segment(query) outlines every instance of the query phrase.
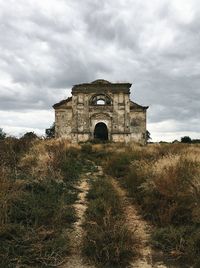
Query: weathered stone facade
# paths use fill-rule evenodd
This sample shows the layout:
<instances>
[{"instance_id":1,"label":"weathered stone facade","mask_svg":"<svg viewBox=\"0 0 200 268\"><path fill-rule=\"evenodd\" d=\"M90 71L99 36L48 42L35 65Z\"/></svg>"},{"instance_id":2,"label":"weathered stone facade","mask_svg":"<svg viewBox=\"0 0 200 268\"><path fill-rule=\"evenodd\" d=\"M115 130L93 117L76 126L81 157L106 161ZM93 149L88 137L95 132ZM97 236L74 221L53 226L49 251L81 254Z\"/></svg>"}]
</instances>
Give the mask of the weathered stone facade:
<instances>
[{"instance_id":1,"label":"weathered stone facade","mask_svg":"<svg viewBox=\"0 0 200 268\"><path fill-rule=\"evenodd\" d=\"M113 141L114 142L125 142L127 143L131 141L138 142L144 144L146 141L146 111L148 107L141 106L131 101L129 97L131 84L129 83L113 83L103 80L96 80L96 81L73 86L72 91L72 97L69 98L58 103L53 106L55 110L55 133L57 138L62 137L66 138L75 143L80 142L84 142L95 138Z\"/></svg>"}]
</instances>

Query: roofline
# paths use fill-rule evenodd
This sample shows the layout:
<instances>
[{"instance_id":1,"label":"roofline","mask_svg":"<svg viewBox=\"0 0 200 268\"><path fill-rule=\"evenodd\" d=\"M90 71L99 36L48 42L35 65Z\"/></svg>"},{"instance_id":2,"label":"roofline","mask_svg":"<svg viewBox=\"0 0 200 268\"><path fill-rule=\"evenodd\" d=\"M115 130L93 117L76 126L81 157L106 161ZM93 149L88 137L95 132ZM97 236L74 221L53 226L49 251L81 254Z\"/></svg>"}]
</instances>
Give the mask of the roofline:
<instances>
[{"instance_id":1,"label":"roofline","mask_svg":"<svg viewBox=\"0 0 200 268\"><path fill-rule=\"evenodd\" d=\"M136 103L132 101L129 101L132 103L136 105L137 106L139 107L137 108L141 108L146 110L150 107L148 106L143 106Z\"/></svg>"},{"instance_id":2,"label":"roofline","mask_svg":"<svg viewBox=\"0 0 200 268\"><path fill-rule=\"evenodd\" d=\"M89 87L87 86L93 87L99 85L102 87L102 86L105 87L111 87L116 85L119 86L126 86L130 88L132 85L132 83L125 82L119 83L121 82L113 83L109 82L111 83L104 83L106 84L102 83L85 83L77 84L73 85L72 89L78 87L82 87L86 86Z\"/></svg>"},{"instance_id":3,"label":"roofline","mask_svg":"<svg viewBox=\"0 0 200 268\"><path fill-rule=\"evenodd\" d=\"M59 102L53 105L52 107L55 109L58 107L59 107L65 103L67 103L72 100L72 97L68 97L67 99L62 100Z\"/></svg>"},{"instance_id":4,"label":"roofline","mask_svg":"<svg viewBox=\"0 0 200 268\"><path fill-rule=\"evenodd\" d=\"M95 93L101 91L105 92L109 91L116 92L122 92L128 94L130 94L130 87L133 85L130 83L109 83L97 82L93 83L84 83L72 86L72 95L73 95L80 92L82 93L86 93L90 92L91 93Z\"/></svg>"}]
</instances>

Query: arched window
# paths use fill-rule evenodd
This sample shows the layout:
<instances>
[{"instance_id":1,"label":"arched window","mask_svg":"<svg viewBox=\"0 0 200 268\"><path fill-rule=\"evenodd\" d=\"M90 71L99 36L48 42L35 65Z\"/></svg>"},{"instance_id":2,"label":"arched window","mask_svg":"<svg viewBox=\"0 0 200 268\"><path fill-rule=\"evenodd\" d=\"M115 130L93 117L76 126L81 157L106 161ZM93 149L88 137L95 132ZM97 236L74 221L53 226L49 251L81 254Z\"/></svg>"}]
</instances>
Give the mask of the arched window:
<instances>
[{"instance_id":1,"label":"arched window","mask_svg":"<svg viewBox=\"0 0 200 268\"><path fill-rule=\"evenodd\" d=\"M96 104L99 105L105 105L105 100L100 99L98 100L97 100Z\"/></svg>"},{"instance_id":2,"label":"arched window","mask_svg":"<svg viewBox=\"0 0 200 268\"><path fill-rule=\"evenodd\" d=\"M91 100L90 98L90 105L111 105L112 103L111 98L108 96L104 94L101 94L99 95L92 96Z\"/></svg>"}]
</instances>

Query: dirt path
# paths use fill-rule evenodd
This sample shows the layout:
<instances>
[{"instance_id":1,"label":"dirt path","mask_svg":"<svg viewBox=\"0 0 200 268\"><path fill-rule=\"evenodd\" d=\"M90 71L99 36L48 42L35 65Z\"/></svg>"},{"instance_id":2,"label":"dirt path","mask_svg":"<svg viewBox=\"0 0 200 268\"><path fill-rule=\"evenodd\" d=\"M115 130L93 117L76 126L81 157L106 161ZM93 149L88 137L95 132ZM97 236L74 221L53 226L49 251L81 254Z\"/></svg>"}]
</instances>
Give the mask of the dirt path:
<instances>
[{"instance_id":1,"label":"dirt path","mask_svg":"<svg viewBox=\"0 0 200 268\"><path fill-rule=\"evenodd\" d=\"M81 176L80 182L77 188L80 192L78 195L78 198L74 205L74 206L78 220L74 223L73 228L70 234L70 239L72 244L71 247L71 254L67 259L66 257L66 262L60 267L65 268L92 268L92 266L85 264L82 258L81 253L81 246L83 230L82 226L84 218L84 214L87 208L86 196L89 189L89 186L88 179L91 175L92 174L88 173Z\"/></svg>"},{"instance_id":2,"label":"dirt path","mask_svg":"<svg viewBox=\"0 0 200 268\"><path fill-rule=\"evenodd\" d=\"M139 214L137 207L132 204L127 196L126 190L121 187L117 181L112 178L111 177L111 181L116 191L119 195L122 201L124 209L126 219L126 223L130 230L134 232L139 242L139 252L140 256L138 259L131 263L130 267L135 268L167 268L167 266L160 262L153 263L152 256L153 252L151 247L149 244L150 230L150 226L142 218ZM66 260L62 266L59 267L64 268L95 268L95 266L90 265L84 262L81 253L81 247L83 234L84 230L83 230L82 226L84 219L84 215L87 208L87 203L86 196L89 190L89 180L94 179L99 176L103 176L103 169L99 166L95 172L90 172L82 175L78 186L77 187L80 192L77 200L74 206L78 220L74 224L73 228L70 234L71 239L72 243L72 251L70 256L66 258Z\"/></svg>"},{"instance_id":3,"label":"dirt path","mask_svg":"<svg viewBox=\"0 0 200 268\"><path fill-rule=\"evenodd\" d=\"M117 181L112 178L111 179L112 183L115 189L121 198L124 209L126 219L126 223L130 230L134 232L138 241L139 241L139 250L140 258L135 261L131 263L130 267L139 268L168 268L162 263L153 263L152 257L153 253L151 246L149 244L150 231L150 227L147 223L147 222L142 219L138 212L138 211L137 207L132 204L127 196L126 190L121 187Z\"/></svg>"},{"instance_id":4,"label":"dirt path","mask_svg":"<svg viewBox=\"0 0 200 268\"><path fill-rule=\"evenodd\" d=\"M101 167L97 167L97 171L93 172L89 172L81 176L79 186L78 184L77 189L81 192L78 194L78 198L74 205L74 206L78 220L74 223L73 228L73 229L70 234L70 240L72 241L71 250L71 254L70 256L66 258L66 260L62 266L59 267L64 268L95 268L95 267L84 262L84 261L81 254L81 248L83 233L84 232L82 226L84 219L84 215L87 208L87 203L86 196L89 190L89 180L94 179L99 176L103 175L103 172Z\"/></svg>"}]
</instances>

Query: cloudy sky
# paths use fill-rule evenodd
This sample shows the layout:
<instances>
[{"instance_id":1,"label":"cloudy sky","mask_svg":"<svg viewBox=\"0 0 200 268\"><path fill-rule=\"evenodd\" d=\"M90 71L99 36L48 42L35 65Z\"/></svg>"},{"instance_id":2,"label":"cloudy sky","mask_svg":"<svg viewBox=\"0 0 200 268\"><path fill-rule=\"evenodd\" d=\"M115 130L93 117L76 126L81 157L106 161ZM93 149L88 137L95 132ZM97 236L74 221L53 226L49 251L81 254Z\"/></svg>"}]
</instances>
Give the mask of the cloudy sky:
<instances>
[{"instance_id":1,"label":"cloudy sky","mask_svg":"<svg viewBox=\"0 0 200 268\"><path fill-rule=\"evenodd\" d=\"M114 82L128 82L133 83L131 90L131 99L141 104L150 106L148 113L148 128L154 141L159 140L173 140L188 135L194 138L200 138L200 4L198 0L77 0L0 0L0 127L9 134L20 135L28 131L34 131L39 134L43 134L45 128L49 127L54 120L53 104L70 95L72 85L101 78Z\"/></svg>"}]
</instances>

